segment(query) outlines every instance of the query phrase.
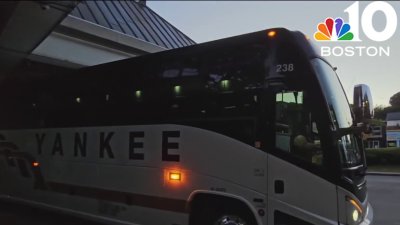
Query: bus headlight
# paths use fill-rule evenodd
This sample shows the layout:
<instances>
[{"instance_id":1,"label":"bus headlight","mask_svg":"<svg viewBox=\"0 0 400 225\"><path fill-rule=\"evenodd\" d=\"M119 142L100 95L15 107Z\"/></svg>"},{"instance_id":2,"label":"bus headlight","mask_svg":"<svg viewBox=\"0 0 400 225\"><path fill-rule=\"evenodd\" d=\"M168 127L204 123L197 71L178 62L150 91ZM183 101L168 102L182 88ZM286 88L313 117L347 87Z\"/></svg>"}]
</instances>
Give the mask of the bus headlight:
<instances>
[{"instance_id":1,"label":"bus headlight","mask_svg":"<svg viewBox=\"0 0 400 225\"><path fill-rule=\"evenodd\" d=\"M360 204L355 200L350 197L347 196L346 198L347 218L347 224L351 225L355 225L359 224L362 220L363 214L363 210Z\"/></svg>"},{"instance_id":2,"label":"bus headlight","mask_svg":"<svg viewBox=\"0 0 400 225\"><path fill-rule=\"evenodd\" d=\"M353 212L352 217L354 222L357 222L359 219L359 214L357 210L353 210Z\"/></svg>"}]
</instances>

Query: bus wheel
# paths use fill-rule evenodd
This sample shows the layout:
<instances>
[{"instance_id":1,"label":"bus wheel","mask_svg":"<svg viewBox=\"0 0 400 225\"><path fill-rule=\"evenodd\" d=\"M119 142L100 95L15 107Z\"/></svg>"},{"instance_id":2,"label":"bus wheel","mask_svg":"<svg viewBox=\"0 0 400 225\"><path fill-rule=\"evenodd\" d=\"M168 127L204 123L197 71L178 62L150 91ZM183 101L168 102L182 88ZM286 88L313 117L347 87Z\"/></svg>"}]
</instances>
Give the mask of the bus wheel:
<instances>
[{"instance_id":1,"label":"bus wheel","mask_svg":"<svg viewBox=\"0 0 400 225\"><path fill-rule=\"evenodd\" d=\"M213 225L248 225L245 220L238 216L232 215L224 215L220 217L219 218Z\"/></svg>"},{"instance_id":2,"label":"bus wheel","mask_svg":"<svg viewBox=\"0 0 400 225\"><path fill-rule=\"evenodd\" d=\"M190 205L190 209L189 224L192 225L257 225L256 219L254 215L248 206L243 202L239 200L227 197L221 196L202 194L197 194L193 199Z\"/></svg>"}]
</instances>

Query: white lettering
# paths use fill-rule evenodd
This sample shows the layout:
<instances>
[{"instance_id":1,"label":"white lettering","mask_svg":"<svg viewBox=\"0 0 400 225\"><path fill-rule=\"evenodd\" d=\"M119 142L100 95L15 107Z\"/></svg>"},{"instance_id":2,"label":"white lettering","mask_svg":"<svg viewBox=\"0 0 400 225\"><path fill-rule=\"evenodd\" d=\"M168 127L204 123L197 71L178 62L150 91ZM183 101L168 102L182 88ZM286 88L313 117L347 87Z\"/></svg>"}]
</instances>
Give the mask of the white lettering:
<instances>
[{"instance_id":1,"label":"white lettering","mask_svg":"<svg viewBox=\"0 0 400 225\"><path fill-rule=\"evenodd\" d=\"M349 24L351 25L351 29L354 36L352 41L361 41L359 37L359 2L357 1L343 11L346 12L347 12L349 16Z\"/></svg>"},{"instance_id":2,"label":"white lettering","mask_svg":"<svg viewBox=\"0 0 400 225\"><path fill-rule=\"evenodd\" d=\"M366 36L370 39L374 41L385 41L392 37L396 30L397 26L397 16L396 12L390 4L380 1L370 3L366 8L365 8L361 18L361 24L364 32ZM383 31L376 31L373 25L373 15L378 11L383 12L386 17L386 25Z\"/></svg>"},{"instance_id":3,"label":"white lettering","mask_svg":"<svg viewBox=\"0 0 400 225\"><path fill-rule=\"evenodd\" d=\"M389 3L382 1L377 1L371 3L366 6L362 13L361 18L361 27L367 37L371 40L380 42L381 41L385 41L392 37L396 31L397 27L397 15L395 10ZM351 26L352 32L354 36L352 41L361 41L359 37L359 13L360 15L359 2L357 1L344 10L349 16L349 23ZM382 31L378 31L374 29L373 22L373 18L376 12L381 11L385 15L386 19L386 23L385 27Z\"/></svg>"},{"instance_id":4,"label":"white lettering","mask_svg":"<svg viewBox=\"0 0 400 225\"><path fill-rule=\"evenodd\" d=\"M331 55L330 47L326 46L322 46L321 49L321 56L326 57Z\"/></svg>"},{"instance_id":5,"label":"white lettering","mask_svg":"<svg viewBox=\"0 0 400 225\"><path fill-rule=\"evenodd\" d=\"M367 48L364 46L357 46L354 48L358 49L359 56L360 56L364 55L362 53L362 49L363 49Z\"/></svg>"},{"instance_id":6,"label":"white lettering","mask_svg":"<svg viewBox=\"0 0 400 225\"><path fill-rule=\"evenodd\" d=\"M343 52L343 48L339 46L335 46L334 48L333 46L332 53L334 56L342 56L344 51Z\"/></svg>"},{"instance_id":7,"label":"white lettering","mask_svg":"<svg viewBox=\"0 0 400 225\"><path fill-rule=\"evenodd\" d=\"M390 56L390 48L388 45L386 48L386 52L385 49L383 47L379 47L379 53L381 57L382 53L385 53L386 56Z\"/></svg>"},{"instance_id":8,"label":"white lettering","mask_svg":"<svg viewBox=\"0 0 400 225\"><path fill-rule=\"evenodd\" d=\"M348 56L354 56L355 52L354 54L354 48L350 46L346 46L348 47L345 47L345 55Z\"/></svg>"},{"instance_id":9,"label":"white lettering","mask_svg":"<svg viewBox=\"0 0 400 225\"><path fill-rule=\"evenodd\" d=\"M349 57L356 56L367 56L371 57L380 56L390 56L390 47L388 46L384 47L380 46L368 46L370 47L362 46L348 46L344 47L338 46L331 47L327 46L321 46L320 51L320 55L324 57L331 56L338 56L336 57L345 56Z\"/></svg>"},{"instance_id":10,"label":"white lettering","mask_svg":"<svg viewBox=\"0 0 400 225\"><path fill-rule=\"evenodd\" d=\"M366 50L368 56L376 56L378 53L378 49L375 47L368 47Z\"/></svg>"}]
</instances>

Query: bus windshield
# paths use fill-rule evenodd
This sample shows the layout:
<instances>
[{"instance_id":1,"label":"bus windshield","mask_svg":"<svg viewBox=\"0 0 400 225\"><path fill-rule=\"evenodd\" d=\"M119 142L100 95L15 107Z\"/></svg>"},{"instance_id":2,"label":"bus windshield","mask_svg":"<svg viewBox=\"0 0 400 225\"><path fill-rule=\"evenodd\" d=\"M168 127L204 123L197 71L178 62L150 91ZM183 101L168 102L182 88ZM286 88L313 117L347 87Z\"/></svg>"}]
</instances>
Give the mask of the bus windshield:
<instances>
[{"instance_id":1,"label":"bus windshield","mask_svg":"<svg viewBox=\"0 0 400 225\"><path fill-rule=\"evenodd\" d=\"M347 98L342 87L340 82L336 74L332 68L327 63L320 59L314 59L311 61L316 73L319 81L326 98L331 116L334 123L338 128L347 128L351 126L353 122L350 107L348 103ZM347 134L339 138L338 143L339 148L341 153L341 159L343 167L350 167L360 165L362 164L362 158L361 151L357 143L357 140L353 134Z\"/></svg>"},{"instance_id":2,"label":"bus windshield","mask_svg":"<svg viewBox=\"0 0 400 225\"><path fill-rule=\"evenodd\" d=\"M351 126L353 122L350 107L348 103L347 98L342 87L340 82L336 74L332 68L327 63L320 59L317 58L310 61L312 64L322 88L325 95L331 116L334 123L339 128L347 128Z\"/></svg>"}]
</instances>

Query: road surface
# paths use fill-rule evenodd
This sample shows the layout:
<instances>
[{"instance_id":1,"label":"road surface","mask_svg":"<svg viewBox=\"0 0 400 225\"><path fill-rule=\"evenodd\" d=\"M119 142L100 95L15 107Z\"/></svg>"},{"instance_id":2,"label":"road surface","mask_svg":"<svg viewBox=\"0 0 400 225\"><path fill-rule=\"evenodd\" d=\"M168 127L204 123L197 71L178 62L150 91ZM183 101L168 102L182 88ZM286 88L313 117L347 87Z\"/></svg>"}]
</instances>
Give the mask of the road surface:
<instances>
[{"instance_id":1,"label":"road surface","mask_svg":"<svg viewBox=\"0 0 400 225\"><path fill-rule=\"evenodd\" d=\"M371 175L367 177L367 183L370 201L374 210L374 225L400 225L400 176L383 176Z\"/></svg>"}]
</instances>

